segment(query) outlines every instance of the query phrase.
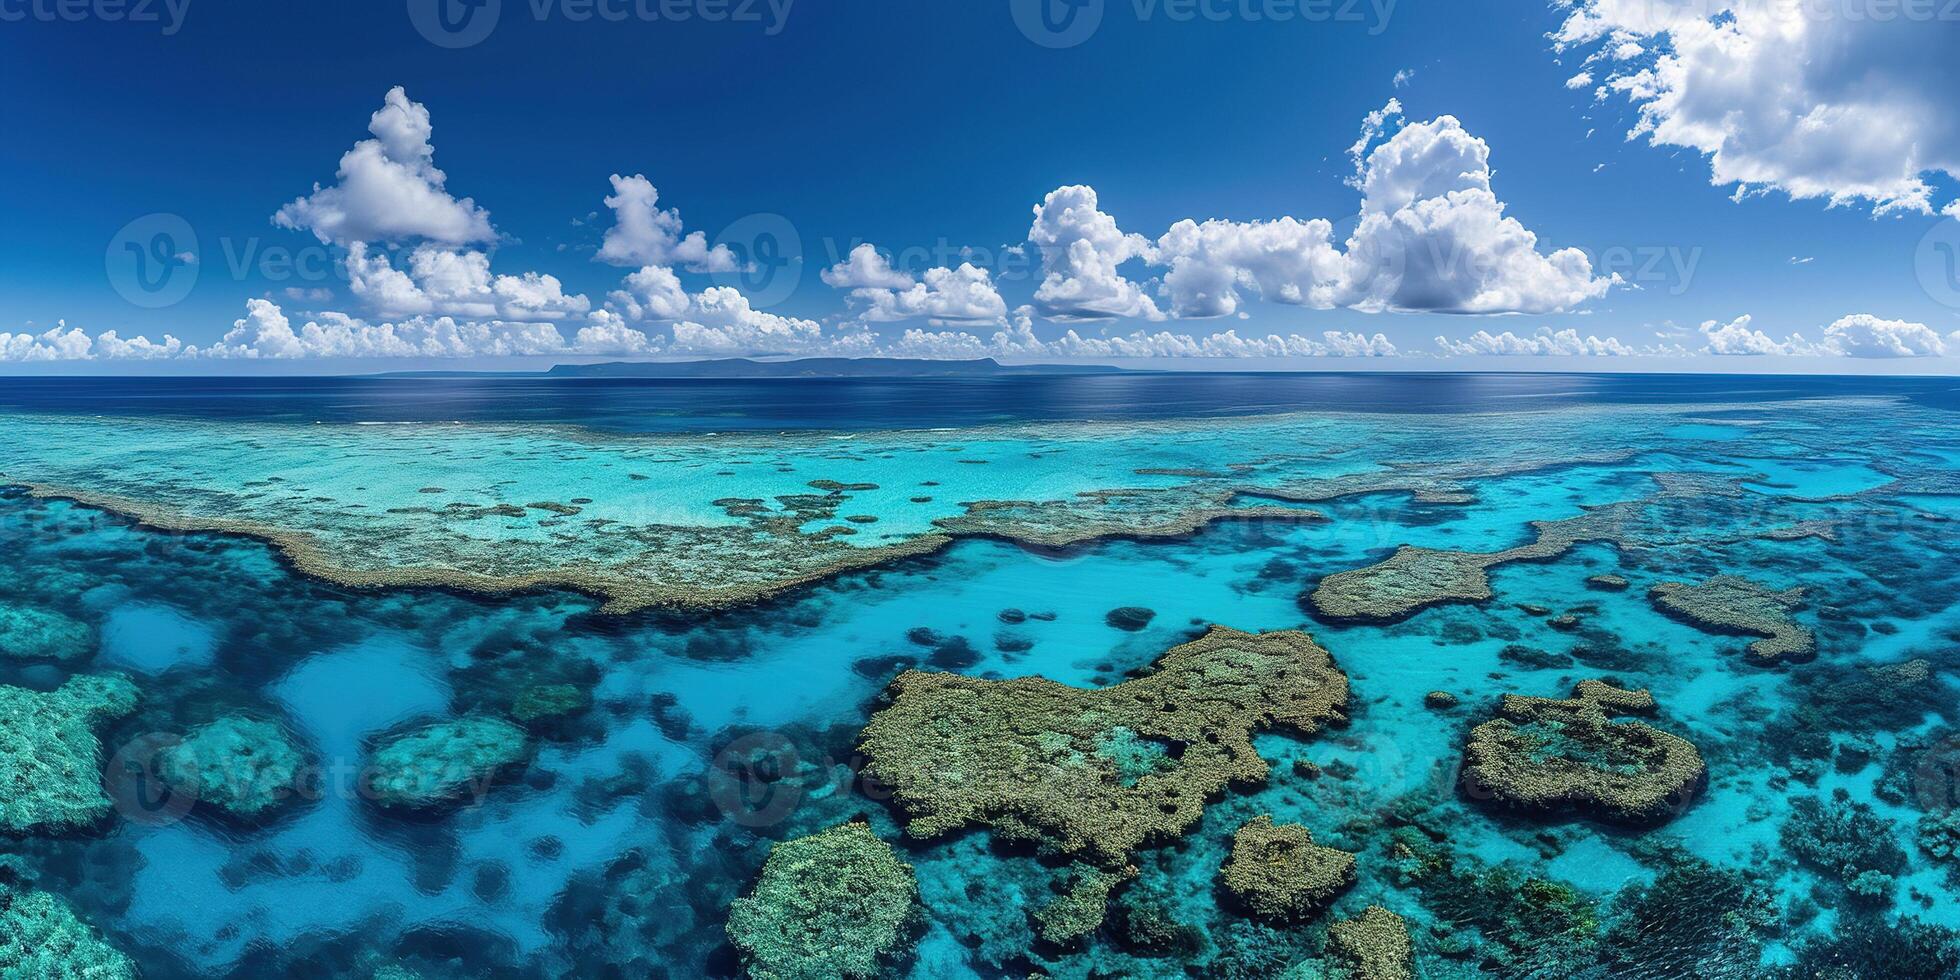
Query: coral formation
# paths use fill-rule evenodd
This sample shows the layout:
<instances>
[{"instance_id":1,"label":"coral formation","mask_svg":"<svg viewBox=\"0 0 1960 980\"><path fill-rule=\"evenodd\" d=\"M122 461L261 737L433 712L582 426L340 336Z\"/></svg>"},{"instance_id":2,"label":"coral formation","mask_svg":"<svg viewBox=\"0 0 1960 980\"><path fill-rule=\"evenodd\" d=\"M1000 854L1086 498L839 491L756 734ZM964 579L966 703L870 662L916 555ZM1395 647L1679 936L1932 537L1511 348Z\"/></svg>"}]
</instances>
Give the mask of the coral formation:
<instances>
[{"instance_id":1,"label":"coral formation","mask_svg":"<svg viewBox=\"0 0 1960 980\"><path fill-rule=\"evenodd\" d=\"M222 717L190 732L183 740L159 752L158 773L176 789L234 816L248 819L268 812L293 794L296 780L306 760L278 724L265 721L236 715Z\"/></svg>"},{"instance_id":2,"label":"coral formation","mask_svg":"<svg viewBox=\"0 0 1960 980\"><path fill-rule=\"evenodd\" d=\"M1803 605L1804 588L1773 590L1741 576L1719 575L1697 584L1673 581L1658 583L1650 590L1650 601L1661 611L1711 633L1762 637L1749 644L1745 658L1752 664L1769 667L1783 661L1802 662L1814 658L1816 647L1814 632L1794 620L1790 613Z\"/></svg>"},{"instance_id":3,"label":"coral formation","mask_svg":"<svg viewBox=\"0 0 1960 980\"><path fill-rule=\"evenodd\" d=\"M1785 851L1801 862L1829 874L1857 900L1880 901L1889 898L1895 878L1907 870L1908 856L1899 844L1893 822L1882 817L1868 804L1849 800L1841 792L1828 800L1806 796L1791 801L1790 815L1781 828L1779 838Z\"/></svg>"},{"instance_id":4,"label":"coral formation","mask_svg":"<svg viewBox=\"0 0 1960 980\"><path fill-rule=\"evenodd\" d=\"M1664 822L1683 812L1706 780L1706 767L1693 743L1640 722L1610 720L1616 715L1653 713L1657 706L1647 690L1626 691L1596 679L1580 682L1574 698L1566 700L1504 695L1496 717L1473 728L1465 747L1461 786L1466 796L1481 803L1547 816L1570 812L1616 823L1646 826Z\"/></svg>"},{"instance_id":5,"label":"coral formation","mask_svg":"<svg viewBox=\"0 0 1960 980\"><path fill-rule=\"evenodd\" d=\"M1110 870L1074 861L1057 882L1058 893L1055 898L1034 910L1032 914L1042 941L1059 945L1068 944L1099 929L1106 915L1110 893L1119 885L1133 877L1137 871L1132 867Z\"/></svg>"},{"instance_id":6,"label":"coral formation","mask_svg":"<svg viewBox=\"0 0 1960 980\"><path fill-rule=\"evenodd\" d=\"M1207 799L1233 783L1264 780L1269 768L1250 743L1252 732L1274 726L1307 735L1343 718L1349 685L1326 651L1304 633L1287 631L1251 634L1216 626L1205 636L1169 650L1147 675L1103 689L1078 689L1037 677L999 681L907 670L890 684L888 705L874 714L862 735L865 771L909 818L908 833L924 839L974 823L991 827L1002 840L1035 842L1051 853L1079 857L1110 868L1125 866L1129 854L1147 842L1179 835L1199 818ZM1106 753L1117 728L1164 747L1167 765L1140 774Z\"/></svg>"},{"instance_id":7,"label":"coral formation","mask_svg":"<svg viewBox=\"0 0 1960 980\"><path fill-rule=\"evenodd\" d=\"M1532 522L1534 542L1498 552L1447 551L1405 545L1379 564L1325 576L1307 598L1309 607L1323 621L1341 623L1393 623L1432 606L1455 602L1481 602L1491 599L1488 569L1513 562L1550 560L1559 557L1581 543L1595 541L1621 542L1646 501L1632 501L1596 507L1579 516L1558 521Z\"/></svg>"},{"instance_id":8,"label":"coral formation","mask_svg":"<svg viewBox=\"0 0 1960 980\"><path fill-rule=\"evenodd\" d=\"M852 821L808 837L783 842L772 848L753 891L730 907L726 931L752 978L759 980L864 980L885 975L909 950L918 920L917 886L912 867L900 861L889 844L877 838L866 824Z\"/></svg>"},{"instance_id":9,"label":"coral formation","mask_svg":"<svg viewBox=\"0 0 1960 980\"><path fill-rule=\"evenodd\" d=\"M94 927L80 920L66 902L50 894L0 885L0 976L13 980L132 980L138 975L132 960L104 940Z\"/></svg>"},{"instance_id":10,"label":"coral formation","mask_svg":"<svg viewBox=\"0 0 1960 980\"><path fill-rule=\"evenodd\" d=\"M1404 917L1378 905L1370 905L1357 916L1335 923L1328 931L1328 949L1333 959L1347 966L1356 980L1413 980L1413 945Z\"/></svg>"},{"instance_id":11,"label":"coral formation","mask_svg":"<svg viewBox=\"0 0 1960 980\"><path fill-rule=\"evenodd\" d=\"M1309 828L1296 824L1276 824L1268 813L1243 825L1234 836L1230 858L1221 869L1220 880L1227 892L1254 914L1273 921L1298 921L1310 917L1355 882L1355 857L1351 853L1315 844Z\"/></svg>"},{"instance_id":12,"label":"coral formation","mask_svg":"<svg viewBox=\"0 0 1960 980\"><path fill-rule=\"evenodd\" d=\"M64 614L48 608L11 601L0 601L0 657L20 660L41 659L69 662L85 658L95 649L94 632L86 625Z\"/></svg>"},{"instance_id":13,"label":"coral formation","mask_svg":"<svg viewBox=\"0 0 1960 980\"><path fill-rule=\"evenodd\" d=\"M506 721L484 717L467 717L432 724L385 740L374 748L367 765L367 785L373 799L383 806L405 809L428 809L459 800L466 795L481 795L498 772L525 761L529 745L524 730Z\"/></svg>"},{"instance_id":14,"label":"coral formation","mask_svg":"<svg viewBox=\"0 0 1960 980\"><path fill-rule=\"evenodd\" d=\"M47 833L86 827L106 818L112 805L102 788L102 746L96 730L106 723L134 712L141 694L129 680L118 675L74 676L53 692L37 692L12 686L0 687L0 830L16 833Z\"/></svg>"}]
</instances>

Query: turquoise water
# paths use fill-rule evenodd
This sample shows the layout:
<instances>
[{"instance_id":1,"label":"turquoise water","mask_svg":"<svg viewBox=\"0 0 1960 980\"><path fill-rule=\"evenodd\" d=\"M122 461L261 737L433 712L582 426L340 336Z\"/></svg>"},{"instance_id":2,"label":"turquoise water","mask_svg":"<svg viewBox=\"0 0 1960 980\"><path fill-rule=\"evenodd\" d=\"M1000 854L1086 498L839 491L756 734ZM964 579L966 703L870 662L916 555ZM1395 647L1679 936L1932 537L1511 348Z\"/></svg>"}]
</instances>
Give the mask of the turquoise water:
<instances>
[{"instance_id":1,"label":"turquoise water","mask_svg":"<svg viewBox=\"0 0 1960 980\"><path fill-rule=\"evenodd\" d=\"M738 976L724 925L730 903L753 886L770 844L862 817L915 868L924 918L897 972L908 977L1280 976L1326 957L1326 926L1378 903L1407 919L1421 975L1815 975L1950 975L1960 961L1959 858L1920 828L1950 813L1960 618L1953 476L1960 415L1903 400L1861 397L1809 402L1634 405L1397 415L1315 413L1141 422L1043 421L915 430L637 435L538 421L392 424L18 412L0 417L0 600L64 614L91 631L83 658L0 657L0 683L49 692L73 674L123 672L143 691L137 711L98 728L114 809L94 826L0 837L0 884L53 893L148 976L512 976ZM1271 777L1229 789L1185 835L1140 849L1101 929L1070 947L1040 942L1026 912L1052 898L1062 863L994 840L985 828L917 841L861 768L857 737L903 668L1112 686L1210 626L1311 632L1351 680L1350 723L1309 738L1257 735ZM1659 710L1645 722L1694 742L1707 766L1707 787L1658 827L1616 827L1581 815L1500 813L1457 790L1467 730L1493 716L1499 694L1565 698L1588 677L1651 690ZM1643 522L1616 539L1489 569L1490 600L1435 604L1394 622L1322 622L1305 599L1326 575L1379 563L1401 546L1493 553L1534 541L1531 524L1645 500ZM527 759L438 811L403 815L357 792L354 778L382 740L445 717L521 717L525 697L556 686L578 695L568 713L532 720ZM127 747L237 714L275 722L306 755L317 782L267 816L245 820L153 785ZM1357 857L1357 883L1311 920L1280 928L1248 918L1217 886L1236 829L1265 812ZM1762 668L1744 658L1752 638L1664 615L1647 597L1654 584L1725 574L1808 592L1791 617L1815 636L1815 659ZM769 584L770 597L616 611L605 589L559 587L594 569L605 583L653 575L678 591ZM798 519L791 497L815 494L832 515L757 528L713 501L738 496ZM868 551L930 539L932 545L846 569L819 531L851 527L833 546ZM1061 507L1065 534L988 501ZM402 567L443 579L452 589L370 579ZM1682 472L1715 476L1695 491L1662 497L1662 481ZM744 766L759 746L784 776L755 781ZM451 503L522 510L467 518L440 512ZM496 591L498 576L533 576L532 588ZM1456 708L1426 707L1430 691L1454 693ZM1196 512L1216 520L1164 537ZM1641 900L1666 895L1658 926Z\"/></svg>"}]
</instances>

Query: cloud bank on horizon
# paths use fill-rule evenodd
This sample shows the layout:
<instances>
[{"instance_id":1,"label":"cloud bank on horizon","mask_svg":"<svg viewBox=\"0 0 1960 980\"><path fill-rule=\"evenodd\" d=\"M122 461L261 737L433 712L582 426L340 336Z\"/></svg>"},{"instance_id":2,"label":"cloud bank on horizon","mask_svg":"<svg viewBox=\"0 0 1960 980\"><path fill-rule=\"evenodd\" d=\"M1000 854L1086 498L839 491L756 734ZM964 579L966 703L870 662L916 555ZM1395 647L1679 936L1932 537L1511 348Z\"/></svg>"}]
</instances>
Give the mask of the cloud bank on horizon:
<instances>
[{"instance_id":1,"label":"cloud bank on horizon","mask_svg":"<svg viewBox=\"0 0 1960 980\"><path fill-rule=\"evenodd\" d=\"M1740 356L1910 358L1960 356L1960 332L1863 311L1773 331L1733 310L1693 328L1662 328L1658 343L1631 343L1564 324L1436 336L1430 349L1399 348L1381 331L1269 332L1238 327L1197 331L1169 324L1227 318L1246 323L1260 305L1377 316L1584 317L1613 293L1639 288L1574 247L1546 241L1507 211L1490 144L1449 114L1411 120L1397 97L1365 117L1348 156L1354 217L1184 218L1153 235L1126 228L1093 185L1061 184L1035 204L1022 249L1038 262L1030 301L1011 305L985 262L902 270L873 243L861 243L817 277L838 296L838 313L815 319L774 312L736 286L700 283L700 277L741 271L748 260L688 225L645 173L612 172L603 204L610 221L591 261L623 271L601 299L571 290L551 272L492 270L500 233L487 206L454 192L436 160L432 112L396 85L337 164L332 179L276 208L269 220L334 249L353 308L290 314L273 296L253 297L222 339L203 345L71 327L0 333L0 361L882 355L936 358L1649 357ZM1638 113L1627 139L1697 151L1738 199L1772 192L1885 214L1960 214L1960 200L1941 193L1960 172L1960 128L1950 98L1960 87L1960 22L1815 17L1773 0L1709 4L1706 0L1559 0L1566 12L1549 45L1584 62L1566 84L1601 103L1622 98ZM329 304L331 290L289 290L288 301Z\"/></svg>"}]
</instances>

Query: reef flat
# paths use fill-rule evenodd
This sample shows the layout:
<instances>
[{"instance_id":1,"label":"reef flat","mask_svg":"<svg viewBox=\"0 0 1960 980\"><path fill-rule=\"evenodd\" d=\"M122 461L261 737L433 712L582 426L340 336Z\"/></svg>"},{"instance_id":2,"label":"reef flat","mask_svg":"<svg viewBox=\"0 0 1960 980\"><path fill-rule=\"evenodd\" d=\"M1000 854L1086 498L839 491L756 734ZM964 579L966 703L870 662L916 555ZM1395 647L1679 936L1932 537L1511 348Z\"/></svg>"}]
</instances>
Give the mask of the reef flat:
<instances>
[{"instance_id":1,"label":"reef flat","mask_svg":"<svg viewBox=\"0 0 1960 980\"><path fill-rule=\"evenodd\" d=\"M0 812L34 819L0 829L0 964L157 977L869 976L895 978L1698 976L1959 976L1960 563L1954 562L1960 429L1950 408L1894 398L1769 402L1721 391L1730 401L1416 416L1307 413L1273 416L988 424L917 430L631 434L480 418L463 424L11 414L0 454L0 490L0 699L8 705ZM1802 635L1805 655L1752 658L1749 646ZM1704 619L1667 607L1702 590Z\"/></svg>"}]
</instances>

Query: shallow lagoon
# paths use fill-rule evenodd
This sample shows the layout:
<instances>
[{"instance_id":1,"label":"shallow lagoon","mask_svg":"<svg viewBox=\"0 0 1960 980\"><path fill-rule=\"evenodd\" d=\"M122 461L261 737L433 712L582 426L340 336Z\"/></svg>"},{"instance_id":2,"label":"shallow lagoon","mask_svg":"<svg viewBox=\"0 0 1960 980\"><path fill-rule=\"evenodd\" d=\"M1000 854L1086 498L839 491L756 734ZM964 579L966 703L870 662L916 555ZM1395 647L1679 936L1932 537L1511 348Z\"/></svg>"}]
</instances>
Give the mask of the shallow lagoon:
<instances>
[{"instance_id":1,"label":"shallow lagoon","mask_svg":"<svg viewBox=\"0 0 1960 980\"><path fill-rule=\"evenodd\" d=\"M1421 974L1754 975L1778 967L1951 971L1954 858L1919 828L1954 802L1941 790L1960 641L1950 482L1960 427L1948 409L1865 393L1832 401L1637 405L1417 415L1304 414L1154 422L1001 422L962 431L705 435L635 436L540 421L405 426L36 412L5 416L4 478L55 492L0 494L0 599L56 610L95 631L89 660L0 659L0 682L45 692L75 672L125 671L144 692L140 708L102 730L116 814L84 832L7 838L3 883L58 895L150 976L372 975L395 966L422 976L734 975L738 964L722 928L730 903L753 886L770 844L862 816L915 867L927 921L905 968L912 976L1277 975L1323 958L1326 926L1377 903L1408 919ZM1351 723L1309 739L1259 735L1270 779L1228 791L1185 836L1141 851L1101 930L1074 947L1037 942L1025 910L1053 899L1058 867L981 831L910 841L877 786L858 778L857 736L902 668L1113 685L1213 622L1249 631L1308 629L1351 678ZM258 537L146 527L62 494L117 496L162 525L225 519L361 543L344 554L380 562L492 561L514 542L552 541L539 562L606 549L607 532L546 525L553 513L453 522L413 515L361 532L344 505L396 503L437 485L483 502L570 501L620 523L724 524L722 479L751 498L812 493L811 480L873 483L837 510L880 517L857 538L931 536L979 500L1068 500L1084 490L1233 486L1231 504L1262 516L1221 519L1178 537L1055 544L1018 538L1012 522L730 608L602 613L599 598L546 588L502 594L352 585L301 573ZM1491 716L1500 693L1562 698L1593 676L1654 692L1657 727L1693 740L1708 764L1708 785L1678 817L1649 830L1495 813L1456 792L1456 767L1468 729ZM1323 576L1380 562L1400 545L1489 553L1531 541L1531 524L1655 493L1654 473L1716 473L1736 487L1666 511L1671 530L1490 569L1490 601L1434 605L1396 623L1321 623L1302 600ZM345 788L379 740L445 716L514 715L527 692L561 685L583 695L574 710L532 724L533 753L456 809L404 817ZM269 819L244 822L156 791L124 748L234 713L276 721L322 770L325 791L290 800ZM1357 854L1357 883L1309 922L1279 929L1249 920L1216 886L1235 829L1262 812L1310 827L1317 843ZM1816 659L1764 669L1744 661L1748 637L1708 632L1656 610L1648 587L1723 574L1810 590L1795 619L1816 634ZM1868 668L1925 660L1923 683L1886 686ZM1306 523L1263 511L1262 489L1327 516ZM1145 520L1169 520L1189 497L1150 502ZM1710 918L1743 924L1715 935L1685 927ZM1799 522L1825 522L1828 534L1774 535ZM1463 702L1440 712L1423 703L1437 689ZM1110 617L1120 607L1149 608L1148 624ZM1665 929L1640 900L1665 895ZM1876 861L1885 880L1845 874Z\"/></svg>"}]
</instances>

